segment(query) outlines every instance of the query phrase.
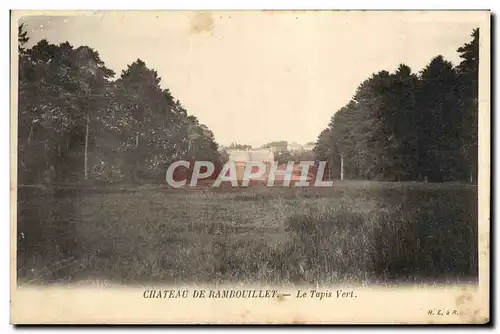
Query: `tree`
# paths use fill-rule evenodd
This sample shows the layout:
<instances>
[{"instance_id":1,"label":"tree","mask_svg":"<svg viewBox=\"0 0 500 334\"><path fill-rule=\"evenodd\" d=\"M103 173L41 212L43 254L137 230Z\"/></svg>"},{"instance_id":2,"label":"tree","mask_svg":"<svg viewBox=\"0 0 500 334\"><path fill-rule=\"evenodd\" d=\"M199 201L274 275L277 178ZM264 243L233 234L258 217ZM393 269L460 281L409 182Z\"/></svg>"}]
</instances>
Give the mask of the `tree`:
<instances>
[{"instance_id":1,"label":"tree","mask_svg":"<svg viewBox=\"0 0 500 334\"><path fill-rule=\"evenodd\" d=\"M19 71L19 130L19 183L87 181L99 180L109 182L124 180L135 183L150 180L164 180L165 167L176 159L207 159L219 161L220 157L213 133L193 116L189 116L181 103L172 96L169 90L160 88L160 79L155 70L149 69L140 59L128 66L117 80L111 81L114 72L107 68L95 50L84 45L75 49L70 43L51 44L45 39L20 54ZM20 27L19 33L20 44L25 43L28 37Z\"/></svg>"},{"instance_id":2,"label":"tree","mask_svg":"<svg viewBox=\"0 0 500 334\"><path fill-rule=\"evenodd\" d=\"M273 148L279 150L287 150L288 146L288 142L286 141L275 141L262 145L261 147L265 149L269 148Z\"/></svg>"},{"instance_id":3,"label":"tree","mask_svg":"<svg viewBox=\"0 0 500 334\"><path fill-rule=\"evenodd\" d=\"M416 75L412 73L411 68L405 64L401 64L392 76L392 82L389 90L391 94L387 94L385 103L386 117L383 121L387 126L389 137L387 143L387 155L389 159L387 168L386 179L392 179L393 181L414 180L418 178L418 158L416 154L418 150L417 141L417 136L415 124L418 117L416 105L416 90L418 79Z\"/></svg>"},{"instance_id":4,"label":"tree","mask_svg":"<svg viewBox=\"0 0 500 334\"><path fill-rule=\"evenodd\" d=\"M319 136L313 151L317 160L327 160L331 168L333 177L339 177L340 161L343 156L345 174L347 178L375 179L392 181L415 180L444 181L474 179L477 174L477 94L478 48L479 32L476 28L472 34L473 40L457 50L463 60L456 69L440 55L436 57L418 74L414 74L408 65L401 64L394 73L379 71L360 84L350 102L335 113L327 127Z\"/></svg>"},{"instance_id":5,"label":"tree","mask_svg":"<svg viewBox=\"0 0 500 334\"><path fill-rule=\"evenodd\" d=\"M235 150L245 150L252 149L252 145L240 144L233 142L228 147L228 149Z\"/></svg>"},{"instance_id":6,"label":"tree","mask_svg":"<svg viewBox=\"0 0 500 334\"><path fill-rule=\"evenodd\" d=\"M27 31L24 30L24 24L20 24L18 27L18 49L19 55L24 55L25 51L25 47L24 46L28 43L29 39L29 38L27 35Z\"/></svg>"},{"instance_id":7,"label":"tree","mask_svg":"<svg viewBox=\"0 0 500 334\"><path fill-rule=\"evenodd\" d=\"M317 141L313 149L314 158L318 161L327 161L327 167L325 171L326 175L332 176L332 171L335 173L336 169L336 164L334 163L338 156L338 143L335 142L333 137L334 133L330 127L323 130L318 137ZM336 173L334 177L338 177Z\"/></svg>"},{"instance_id":8,"label":"tree","mask_svg":"<svg viewBox=\"0 0 500 334\"><path fill-rule=\"evenodd\" d=\"M120 146L117 151L124 175L129 182L135 183L142 182L148 179L160 181L164 179L164 173L167 166L175 160L183 159L192 160L207 160L219 162L218 146L215 141L213 133L194 116L188 116L187 112L180 102L172 97L169 90L165 90L160 87L161 80L155 70L149 69L143 61L139 59L126 69L115 83L116 109L114 115L119 121L120 126L117 130L120 140Z\"/></svg>"},{"instance_id":9,"label":"tree","mask_svg":"<svg viewBox=\"0 0 500 334\"><path fill-rule=\"evenodd\" d=\"M441 182L446 180L459 179L463 177L463 165L461 157L461 112L458 88L458 79L457 74L451 63L444 60L442 56L436 56L422 72L417 94L417 106L420 116L417 122L419 153L420 172L431 181Z\"/></svg>"},{"instance_id":10,"label":"tree","mask_svg":"<svg viewBox=\"0 0 500 334\"><path fill-rule=\"evenodd\" d=\"M42 177L46 182L63 181L72 175L79 174L75 169L79 164L83 175L87 176L88 145L91 118L98 113L105 98L103 90L113 72L105 67L97 52L87 47L74 48L68 42L59 45L49 44L45 39L24 52L25 59L20 63L19 94L19 143L21 167L27 167L27 172L32 178L27 182L34 182ZM80 155L80 148L83 148L84 154Z\"/></svg>"},{"instance_id":11,"label":"tree","mask_svg":"<svg viewBox=\"0 0 500 334\"><path fill-rule=\"evenodd\" d=\"M477 181L478 165L478 81L479 59L479 28L473 30L472 35L472 41L457 49L460 54L461 62L457 67L458 75L460 83L460 92L463 103L462 132L463 140L462 144L463 152L468 169L468 175L470 182Z\"/></svg>"},{"instance_id":12,"label":"tree","mask_svg":"<svg viewBox=\"0 0 500 334\"><path fill-rule=\"evenodd\" d=\"M286 150L277 150L274 154L274 161L278 162L280 164L285 164L292 160L292 155L290 151Z\"/></svg>"},{"instance_id":13,"label":"tree","mask_svg":"<svg viewBox=\"0 0 500 334\"><path fill-rule=\"evenodd\" d=\"M107 89L108 81L115 73L104 66L104 62L100 59L99 54L91 48L85 46L76 49L74 54L76 63L78 70L74 77L82 82L78 86L77 97L79 97L77 102L81 110L81 114L84 118L85 126L84 166L84 174L85 180L88 180L88 164L89 137L92 126L91 123L103 113L107 106Z\"/></svg>"},{"instance_id":14,"label":"tree","mask_svg":"<svg viewBox=\"0 0 500 334\"><path fill-rule=\"evenodd\" d=\"M160 87L161 80L156 71L150 70L142 60L138 59L124 70L115 84L116 90L116 97L120 112L120 118L122 122L121 135L122 141L120 150L124 155L124 172L128 180L133 183L137 183L144 174L147 160L157 159L156 152L169 144L169 129L163 129L164 125L168 124L168 120L173 118L173 101Z\"/></svg>"}]
</instances>

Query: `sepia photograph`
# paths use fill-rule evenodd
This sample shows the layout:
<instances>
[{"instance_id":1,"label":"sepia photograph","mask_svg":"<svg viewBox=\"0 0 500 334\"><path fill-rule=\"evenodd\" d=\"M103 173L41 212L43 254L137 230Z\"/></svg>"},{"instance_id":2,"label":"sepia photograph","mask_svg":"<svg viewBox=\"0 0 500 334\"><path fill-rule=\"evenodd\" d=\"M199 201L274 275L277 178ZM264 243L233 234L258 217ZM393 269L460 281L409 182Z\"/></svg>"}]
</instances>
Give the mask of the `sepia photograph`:
<instances>
[{"instance_id":1,"label":"sepia photograph","mask_svg":"<svg viewBox=\"0 0 500 334\"><path fill-rule=\"evenodd\" d=\"M42 323L283 323L336 324L447 323L489 323L490 132L490 11L111 11L11 11L11 322L17 324Z\"/></svg>"}]
</instances>

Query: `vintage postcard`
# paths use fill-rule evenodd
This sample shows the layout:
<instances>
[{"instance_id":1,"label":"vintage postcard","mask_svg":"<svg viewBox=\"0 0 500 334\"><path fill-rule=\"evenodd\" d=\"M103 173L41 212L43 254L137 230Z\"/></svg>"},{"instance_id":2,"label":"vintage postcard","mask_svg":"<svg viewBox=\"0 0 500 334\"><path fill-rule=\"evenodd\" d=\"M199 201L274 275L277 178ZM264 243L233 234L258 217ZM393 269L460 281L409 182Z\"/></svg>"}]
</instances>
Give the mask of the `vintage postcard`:
<instances>
[{"instance_id":1,"label":"vintage postcard","mask_svg":"<svg viewBox=\"0 0 500 334\"><path fill-rule=\"evenodd\" d=\"M16 324L486 324L490 319L490 11L328 11L11 11L11 323Z\"/></svg>"}]
</instances>

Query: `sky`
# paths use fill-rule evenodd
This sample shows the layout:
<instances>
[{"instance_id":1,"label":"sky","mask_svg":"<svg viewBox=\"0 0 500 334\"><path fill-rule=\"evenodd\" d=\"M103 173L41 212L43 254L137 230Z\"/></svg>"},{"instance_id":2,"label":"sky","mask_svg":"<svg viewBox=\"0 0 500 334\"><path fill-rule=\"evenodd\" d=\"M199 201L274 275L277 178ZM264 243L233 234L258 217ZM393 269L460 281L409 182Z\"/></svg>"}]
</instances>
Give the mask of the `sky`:
<instances>
[{"instance_id":1,"label":"sky","mask_svg":"<svg viewBox=\"0 0 500 334\"><path fill-rule=\"evenodd\" d=\"M420 71L434 56L441 55L454 64L460 62L456 49L470 40L471 31L485 20L480 12L384 12L290 11L286 12L260 11L185 12L181 11L114 11L94 13L62 13L21 17L31 40L29 46L44 38L53 43L69 42L75 46L87 45L98 51L102 60L119 75L125 67L140 58L162 78L161 87L169 89L174 97L180 100L190 114L194 115L212 130L218 143L224 145L234 142L257 147L268 142L284 140L303 144L316 140L318 135L328 124L333 114L349 102L361 82L380 70L394 71L401 62L409 65L413 71Z\"/></svg>"}]
</instances>

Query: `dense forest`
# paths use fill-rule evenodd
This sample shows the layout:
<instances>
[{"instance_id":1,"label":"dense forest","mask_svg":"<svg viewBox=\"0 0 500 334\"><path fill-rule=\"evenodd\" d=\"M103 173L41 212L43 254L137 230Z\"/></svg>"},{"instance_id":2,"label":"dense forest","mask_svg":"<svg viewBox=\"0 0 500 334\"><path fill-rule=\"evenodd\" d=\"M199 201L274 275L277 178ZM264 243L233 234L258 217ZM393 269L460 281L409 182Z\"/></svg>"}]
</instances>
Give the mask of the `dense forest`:
<instances>
[{"instance_id":1,"label":"dense forest","mask_svg":"<svg viewBox=\"0 0 500 334\"><path fill-rule=\"evenodd\" d=\"M213 133L195 117L188 114L181 102L174 98L169 90L160 88L161 78L140 59L132 63L116 78L114 72L108 68L100 58L98 52L87 46L74 47L67 42L57 45L51 44L46 40L41 40L30 48L26 47L29 37L21 24L18 31L19 55L18 106L18 184L41 184L74 183L79 184L124 182L134 184L153 181L164 180L166 166L177 159L190 160L197 159L219 161L220 157Z\"/></svg>"},{"instance_id":2,"label":"dense forest","mask_svg":"<svg viewBox=\"0 0 500 334\"><path fill-rule=\"evenodd\" d=\"M339 178L341 161L343 157L344 177L348 179L364 179L394 181L403 181L407 180L440 182L453 181L463 181L476 182L478 169L478 74L479 52L479 29L474 29L470 42L458 48L461 62L455 67L441 56L436 56L420 73L413 73L409 66L402 63L395 72L381 71L374 74L360 85L349 103L334 114L327 128L319 135L314 151L317 159L328 161L332 178Z\"/></svg>"}]
</instances>

